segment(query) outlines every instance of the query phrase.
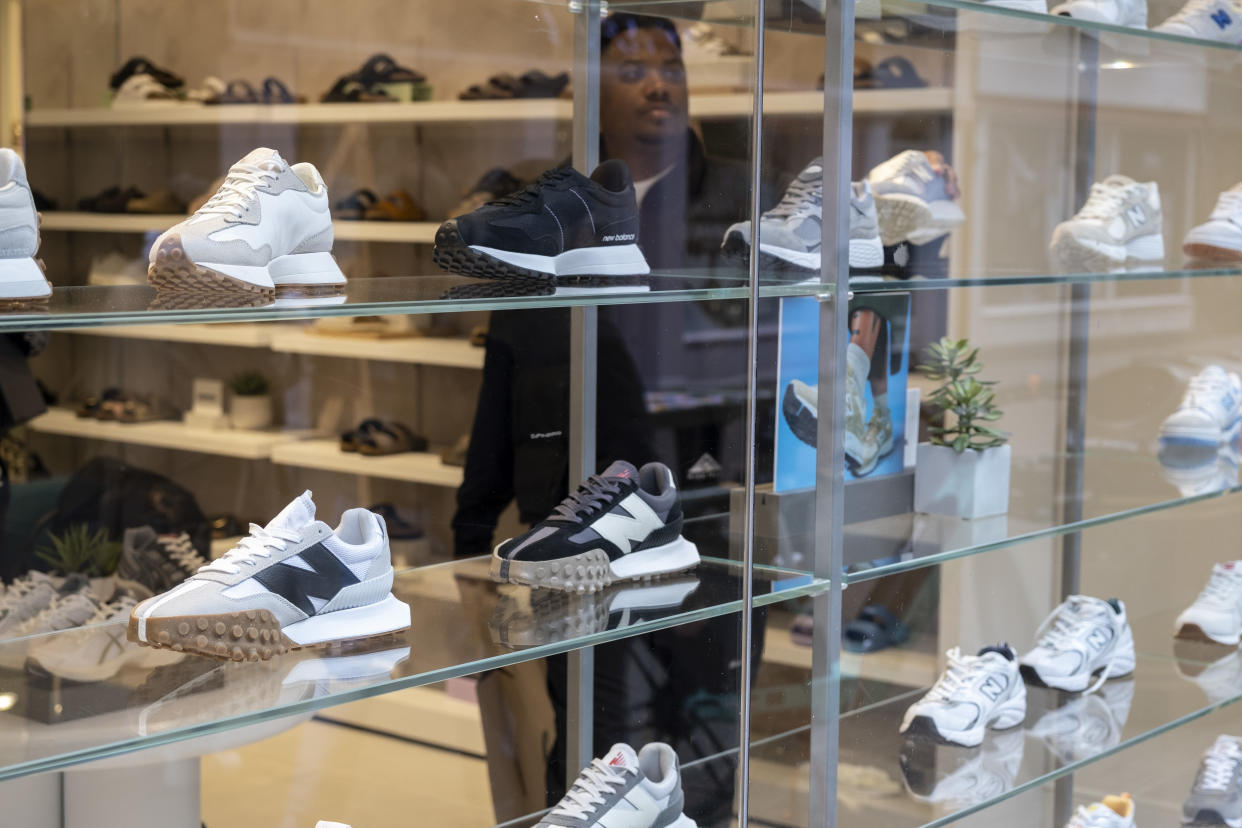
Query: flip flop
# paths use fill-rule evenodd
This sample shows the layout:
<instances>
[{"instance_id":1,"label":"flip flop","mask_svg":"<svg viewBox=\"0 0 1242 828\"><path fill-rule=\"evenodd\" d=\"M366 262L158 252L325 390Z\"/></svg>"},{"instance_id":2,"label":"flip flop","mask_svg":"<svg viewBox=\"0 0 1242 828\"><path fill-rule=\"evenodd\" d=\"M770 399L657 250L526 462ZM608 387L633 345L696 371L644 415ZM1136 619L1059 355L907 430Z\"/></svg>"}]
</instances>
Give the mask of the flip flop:
<instances>
[{"instance_id":1,"label":"flip flop","mask_svg":"<svg viewBox=\"0 0 1242 828\"><path fill-rule=\"evenodd\" d=\"M408 452L425 452L429 444L426 438L414 433L404 425L391 421L384 421L381 425L356 439L358 453L368 456L382 456Z\"/></svg>"},{"instance_id":2,"label":"flip flop","mask_svg":"<svg viewBox=\"0 0 1242 828\"><path fill-rule=\"evenodd\" d=\"M893 613L885 607L875 604L865 606L860 612L857 619L846 624L843 633L842 645L847 651L857 653L871 653L904 643L909 639L909 628Z\"/></svg>"},{"instance_id":3,"label":"flip flop","mask_svg":"<svg viewBox=\"0 0 1242 828\"><path fill-rule=\"evenodd\" d=\"M251 84L243 79L229 81L224 92L219 95L206 99L204 103L213 105L226 104L251 104L260 102L259 95Z\"/></svg>"},{"instance_id":4,"label":"flip flop","mask_svg":"<svg viewBox=\"0 0 1242 828\"><path fill-rule=\"evenodd\" d=\"M365 211L364 216L367 220L412 222L419 221L423 218L423 212L409 193L403 190L398 190L390 193L383 199L375 203Z\"/></svg>"},{"instance_id":5,"label":"flip flop","mask_svg":"<svg viewBox=\"0 0 1242 828\"><path fill-rule=\"evenodd\" d=\"M169 71L156 66L144 57L136 56L131 58L110 77L110 88L117 91L130 77L140 74L150 75L161 84L171 89L176 89L184 85L184 79Z\"/></svg>"},{"instance_id":6,"label":"flip flop","mask_svg":"<svg viewBox=\"0 0 1242 828\"><path fill-rule=\"evenodd\" d=\"M294 95L284 83L274 76L269 76L263 81L262 90L262 99L265 104L289 104L304 103L306 99L302 96Z\"/></svg>"}]
</instances>

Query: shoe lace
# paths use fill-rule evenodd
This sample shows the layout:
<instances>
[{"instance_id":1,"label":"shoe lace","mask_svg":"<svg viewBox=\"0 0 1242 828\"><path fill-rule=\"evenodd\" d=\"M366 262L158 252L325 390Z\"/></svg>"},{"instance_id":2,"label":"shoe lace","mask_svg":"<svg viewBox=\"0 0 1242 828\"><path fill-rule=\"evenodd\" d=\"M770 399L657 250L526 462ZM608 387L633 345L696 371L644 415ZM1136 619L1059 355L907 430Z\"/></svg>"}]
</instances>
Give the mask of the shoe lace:
<instances>
[{"instance_id":1,"label":"shoe lace","mask_svg":"<svg viewBox=\"0 0 1242 828\"><path fill-rule=\"evenodd\" d=\"M778 205L763 214L763 218L786 218L798 215L810 215L822 209L822 179L808 181L799 177L790 184Z\"/></svg>"},{"instance_id":2,"label":"shoe lace","mask_svg":"<svg viewBox=\"0 0 1242 828\"><path fill-rule=\"evenodd\" d=\"M223 215L233 219L239 219L253 199L255 189L263 186L279 174L279 168L275 166L238 163L231 167L225 180L218 191L197 211L197 215Z\"/></svg>"},{"instance_id":3,"label":"shoe lace","mask_svg":"<svg viewBox=\"0 0 1242 828\"><path fill-rule=\"evenodd\" d=\"M1085 637L1095 623L1105 620L1110 624L1115 624L1114 615L1110 610L1094 607L1084 596L1072 595L1062 604L1055 608L1036 631L1037 646L1057 651L1074 651L1082 648ZM1099 689L1110 675L1113 662L1118 655L1115 647L1113 654L1096 682L1085 691L1084 696Z\"/></svg>"},{"instance_id":4,"label":"shoe lace","mask_svg":"<svg viewBox=\"0 0 1242 828\"><path fill-rule=\"evenodd\" d=\"M1242 583L1242 579L1234 571L1215 566L1207 584L1200 594L1199 600L1219 605L1230 606L1236 605L1238 588Z\"/></svg>"},{"instance_id":5,"label":"shoe lace","mask_svg":"<svg viewBox=\"0 0 1242 828\"><path fill-rule=\"evenodd\" d=\"M1066 828L1107 828L1114 824L1116 814L1106 806L1097 807L1093 806L1079 806Z\"/></svg>"},{"instance_id":6,"label":"shoe lace","mask_svg":"<svg viewBox=\"0 0 1242 828\"><path fill-rule=\"evenodd\" d=\"M954 647L947 651L948 665L945 671L936 682L926 696L927 700L934 701L951 701L958 691L968 684L973 674L977 672L983 665L981 659L962 655L959 647Z\"/></svg>"},{"instance_id":7,"label":"shoe lace","mask_svg":"<svg viewBox=\"0 0 1242 828\"><path fill-rule=\"evenodd\" d=\"M1231 384L1228 375L1219 370L1204 370L1193 377L1190 381L1183 405L1188 406L1199 406L1206 401L1219 398L1227 394Z\"/></svg>"},{"instance_id":8,"label":"shoe lace","mask_svg":"<svg viewBox=\"0 0 1242 828\"><path fill-rule=\"evenodd\" d=\"M1123 209L1125 201L1125 188L1097 183L1092 185L1089 197L1077 217L1082 219L1109 220Z\"/></svg>"},{"instance_id":9,"label":"shoe lace","mask_svg":"<svg viewBox=\"0 0 1242 828\"><path fill-rule=\"evenodd\" d=\"M491 205L504 206L526 206L534 203L537 199L539 194L544 187L570 178L574 171L570 168L555 168L546 171L534 182L510 194L487 203Z\"/></svg>"},{"instance_id":10,"label":"shoe lace","mask_svg":"<svg viewBox=\"0 0 1242 828\"><path fill-rule=\"evenodd\" d=\"M15 580L4 593L4 603L8 603L19 600L33 592L43 582L32 577L26 577Z\"/></svg>"},{"instance_id":11,"label":"shoe lace","mask_svg":"<svg viewBox=\"0 0 1242 828\"><path fill-rule=\"evenodd\" d=\"M590 477L559 504L555 507L553 515L549 516L549 520L559 520L577 523L581 523L583 518L607 505L612 496L621 492L621 486L613 479L596 474Z\"/></svg>"},{"instance_id":12,"label":"shoe lace","mask_svg":"<svg viewBox=\"0 0 1242 828\"><path fill-rule=\"evenodd\" d=\"M1221 740L1205 754L1200 780L1197 787L1201 791L1228 791L1235 769L1242 758L1242 748L1234 740Z\"/></svg>"},{"instance_id":13,"label":"shoe lace","mask_svg":"<svg viewBox=\"0 0 1242 828\"><path fill-rule=\"evenodd\" d=\"M91 610L87 617L93 616L99 605L98 601L85 591L62 596L57 596L46 609L23 622L17 629L15 634L19 636L31 634L46 628L58 631L81 623L75 619L75 610L83 606L83 602L88 603Z\"/></svg>"},{"instance_id":14,"label":"shoe lace","mask_svg":"<svg viewBox=\"0 0 1242 828\"><path fill-rule=\"evenodd\" d=\"M1217 204L1212 214L1212 218L1221 219L1230 219L1242 217L1242 191L1229 190L1220 194ZM1199 4L1203 6L1212 6L1212 0L1191 0L1190 5ZM1187 10L1183 9L1178 15Z\"/></svg>"},{"instance_id":15,"label":"shoe lace","mask_svg":"<svg viewBox=\"0 0 1242 828\"><path fill-rule=\"evenodd\" d=\"M563 799L551 813L560 816L566 816L577 819L585 819L606 801L605 796L625 783L624 775L596 757L581 773ZM633 774L637 771L626 769Z\"/></svg>"},{"instance_id":16,"label":"shoe lace","mask_svg":"<svg viewBox=\"0 0 1242 828\"><path fill-rule=\"evenodd\" d=\"M195 571L207 564L207 560L200 555L187 534L183 533L173 538L167 539L164 544L167 555L177 564L184 569L190 571Z\"/></svg>"},{"instance_id":17,"label":"shoe lace","mask_svg":"<svg viewBox=\"0 0 1242 828\"><path fill-rule=\"evenodd\" d=\"M219 558L199 568L198 573L217 571L232 575L240 574L240 565L257 566L260 558L269 559L273 551L284 551L290 543L295 543L301 539L298 532L282 528L268 529L252 523L249 527L249 535L241 539L239 543Z\"/></svg>"}]
</instances>

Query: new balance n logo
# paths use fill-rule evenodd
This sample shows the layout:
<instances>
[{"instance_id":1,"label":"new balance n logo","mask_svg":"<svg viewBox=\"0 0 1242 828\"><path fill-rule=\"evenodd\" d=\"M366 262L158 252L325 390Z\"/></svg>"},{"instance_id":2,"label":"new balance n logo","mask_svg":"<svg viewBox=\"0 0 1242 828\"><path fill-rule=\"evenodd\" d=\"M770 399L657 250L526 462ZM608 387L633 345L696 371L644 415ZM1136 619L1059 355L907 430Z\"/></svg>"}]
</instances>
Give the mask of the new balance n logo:
<instances>
[{"instance_id":1,"label":"new balance n logo","mask_svg":"<svg viewBox=\"0 0 1242 828\"><path fill-rule=\"evenodd\" d=\"M632 550L632 542L640 543L652 533L664 525L661 520L642 498L635 494L631 494L620 502L619 509L625 512L613 511L599 518L592 526L595 531L618 548L624 556Z\"/></svg>"},{"instance_id":2,"label":"new balance n logo","mask_svg":"<svg viewBox=\"0 0 1242 828\"><path fill-rule=\"evenodd\" d=\"M1226 29L1232 22L1231 18L1227 12L1223 9L1217 9L1210 17L1218 26L1222 30Z\"/></svg>"},{"instance_id":3,"label":"new balance n logo","mask_svg":"<svg viewBox=\"0 0 1242 828\"><path fill-rule=\"evenodd\" d=\"M1113 639L1113 630L1102 627L1095 627L1087 637L1087 643L1097 652L1102 651Z\"/></svg>"},{"instance_id":4,"label":"new balance n logo","mask_svg":"<svg viewBox=\"0 0 1242 828\"><path fill-rule=\"evenodd\" d=\"M984 683L979 688L980 693L995 702L1008 686L1008 680L998 676L993 675L988 677Z\"/></svg>"},{"instance_id":5,"label":"new balance n logo","mask_svg":"<svg viewBox=\"0 0 1242 828\"><path fill-rule=\"evenodd\" d=\"M310 598L321 600L320 606L329 601L344 587L359 582L358 578L335 556L321 544L316 544L304 550L296 556L310 566L310 570L285 562L273 565L253 576L254 580L259 582L270 591L283 597L307 615L313 615L317 610Z\"/></svg>"},{"instance_id":6,"label":"new balance n logo","mask_svg":"<svg viewBox=\"0 0 1242 828\"><path fill-rule=\"evenodd\" d=\"M1141 226L1145 222L1146 215L1141 205L1135 204L1126 209L1125 215L1131 226L1136 228Z\"/></svg>"}]
</instances>

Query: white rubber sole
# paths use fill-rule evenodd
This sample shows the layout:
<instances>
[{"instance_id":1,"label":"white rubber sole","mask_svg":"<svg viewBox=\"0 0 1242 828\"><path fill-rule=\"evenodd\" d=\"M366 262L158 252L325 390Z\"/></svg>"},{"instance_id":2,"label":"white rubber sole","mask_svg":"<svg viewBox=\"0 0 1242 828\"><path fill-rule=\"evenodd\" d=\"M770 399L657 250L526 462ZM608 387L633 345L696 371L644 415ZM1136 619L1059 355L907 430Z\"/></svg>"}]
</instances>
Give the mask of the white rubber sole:
<instances>
[{"instance_id":1,"label":"white rubber sole","mask_svg":"<svg viewBox=\"0 0 1242 828\"><path fill-rule=\"evenodd\" d=\"M609 607L610 612L638 609L668 608L680 606L687 596L697 590L699 583L697 577L686 580L670 582L652 582L651 584L619 589L616 593Z\"/></svg>"},{"instance_id":2,"label":"white rubber sole","mask_svg":"<svg viewBox=\"0 0 1242 828\"><path fill-rule=\"evenodd\" d=\"M347 280L330 252L295 254L278 257L265 266L250 266L204 262L195 262L198 266L254 286L271 289L279 287L312 287L343 286Z\"/></svg>"},{"instance_id":3,"label":"white rubber sole","mask_svg":"<svg viewBox=\"0 0 1242 828\"><path fill-rule=\"evenodd\" d=\"M848 263L850 268L875 268L883 265L883 246L879 237L869 239L849 239L849 256ZM761 242L759 246L762 253L807 270L816 271L820 270L822 265L822 256L819 250L808 252L793 250Z\"/></svg>"},{"instance_id":4,"label":"white rubber sole","mask_svg":"<svg viewBox=\"0 0 1242 828\"><path fill-rule=\"evenodd\" d=\"M1022 724L1026 717L1026 695L1024 691L1022 695L1009 700L995 708L986 720L975 727L963 730L951 730L942 728L930 717L926 717L931 721L940 737L946 741L965 747L976 747L982 744L987 729L1006 730Z\"/></svg>"},{"instance_id":5,"label":"white rubber sole","mask_svg":"<svg viewBox=\"0 0 1242 828\"><path fill-rule=\"evenodd\" d=\"M1091 239L1079 238L1068 232L1057 235L1054 239L1052 249L1053 255L1059 265L1065 270L1084 273L1105 272L1124 266L1127 261L1162 261L1165 253L1162 234L1156 234L1138 237L1123 244L1108 244Z\"/></svg>"},{"instance_id":6,"label":"white rubber sole","mask_svg":"<svg viewBox=\"0 0 1242 828\"><path fill-rule=\"evenodd\" d=\"M335 611L311 617L282 628L283 634L297 645L304 646L329 642L367 638L406 629L411 625L410 607L389 593L386 598L377 603L351 609Z\"/></svg>"},{"instance_id":7,"label":"white rubber sole","mask_svg":"<svg viewBox=\"0 0 1242 828\"><path fill-rule=\"evenodd\" d=\"M1051 688L1070 692L1080 692L1085 690L1097 681L1097 674L1102 667L1090 672L1063 677L1044 677L1036 667L1032 669L1043 683ZM1107 678L1118 678L1131 674L1135 668L1135 656L1132 648L1128 655L1118 657L1107 673Z\"/></svg>"},{"instance_id":8,"label":"white rubber sole","mask_svg":"<svg viewBox=\"0 0 1242 828\"><path fill-rule=\"evenodd\" d=\"M387 676L402 662L408 658L411 650L410 646L398 646L390 649L345 656L307 659L298 662L282 681L282 685L287 686L303 682L350 681Z\"/></svg>"},{"instance_id":9,"label":"white rubber sole","mask_svg":"<svg viewBox=\"0 0 1242 828\"><path fill-rule=\"evenodd\" d=\"M1047 13L1048 9L1046 0L981 0L981 4L989 7L1035 13Z\"/></svg>"},{"instance_id":10,"label":"white rubber sole","mask_svg":"<svg viewBox=\"0 0 1242 828\"><path fill-rule=\"evenodd\" d=\"M666 545L630 553L610 563L610 570L615 579L632 579L678 572L695 567L701 560L695 544L680 536Z\"/></svg>"},{"instance_id":11,"label":"white rubber sole","mask_svg":"<svg viewBox=\"0 0 1242 828\"><path fill-rule=\"evenodd\" d=\"M51 286L37 262L32 258L0 258L0 300L38 299L50 296L52 291Z\"/></svg>"},{"instance_id":12,"label":"white rubber sole","mask_svg":"<svg viewBox=\"0 0 1242 828\"><path fill-rule=\"evenodd\" d=\"M1179 445L1187 445L1213 447L1230 440L1238 431L1242 421L1236 421L1223 429L1207 428L1171 427L1167 426L1162 428L1159 435L1160 443Z\"/></svg>"},{"instance_id":13,"label":"white rubber sole","mask_svg":"<svg viewBox=\"0 0 1242 828\"><path fill-rule=\"evenodd\" d=\"M646 275L650 273L650 269L638 245L630 244L573 249L552 257L497 249L471 244L470 249L514 266L555 276L617 276Z\"/></svg>"}]
</instances>

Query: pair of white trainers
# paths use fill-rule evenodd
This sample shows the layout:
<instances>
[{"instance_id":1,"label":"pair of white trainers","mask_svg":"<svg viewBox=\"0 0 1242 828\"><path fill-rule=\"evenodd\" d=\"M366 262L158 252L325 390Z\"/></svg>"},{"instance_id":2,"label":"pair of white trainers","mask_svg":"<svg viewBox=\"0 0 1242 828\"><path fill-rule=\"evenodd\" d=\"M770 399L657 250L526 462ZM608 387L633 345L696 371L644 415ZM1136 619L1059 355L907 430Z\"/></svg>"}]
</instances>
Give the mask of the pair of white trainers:
<instances>
[{"instance_id":1,"label":"pair of white trainers","mask_svg":"<svg viewBox=\"0 0 1242 828\"><path fill-rule=\"evenodd\" d=\"M1185 37L1235 44L1242 41L1242 5L1234 0L1188 0L1182 8L1152 30L1157 32ZM1148 27L1148 15L1147 0L1064 0L1049 9L1046 0L983 0L984 5L1036 13L1046 13L1112 25L1143 29Z\"/></svg>"},{"instance_id":2,"label":"pair of white trainers","mask_svg":"<svg viewBox=\"0 0 1242 828\"><path fill-rule=\"evenodd\" d=\"M308 163L290 165L277 151L259 147L233 165L219 190L194 214L160 235L149 253L148 281L158 289L185 292L242 293L271 297L279 289L339 293L347 282L332 254L334 235L327 189L317 169ZM25 167L14 151L0 148L0 303L47 299L53 290L36 258L39 244L38 219Z\"/></svg>"},{"instance_id":3,"label":"pair of white trainers","mask_svg":"<svg viewBox=\"0 0 1242 828\"><path fill-rule=\"evenodd\" d=\"M899 732L919 734L968 747L981 745L987 728L1004 729L1020 725L1026 718L1025 680L1068 692L1095 691L1108 679L1129 675L1135 668L1134 644L1124 605L1120 600L1071 595L1051 613L1036 632L1036 646L1020 658L1008 643L985 647L975 656L963 655L958 647L948 651L949 667L925 696L907 710Z\"/></svg>"}]
</instances>

